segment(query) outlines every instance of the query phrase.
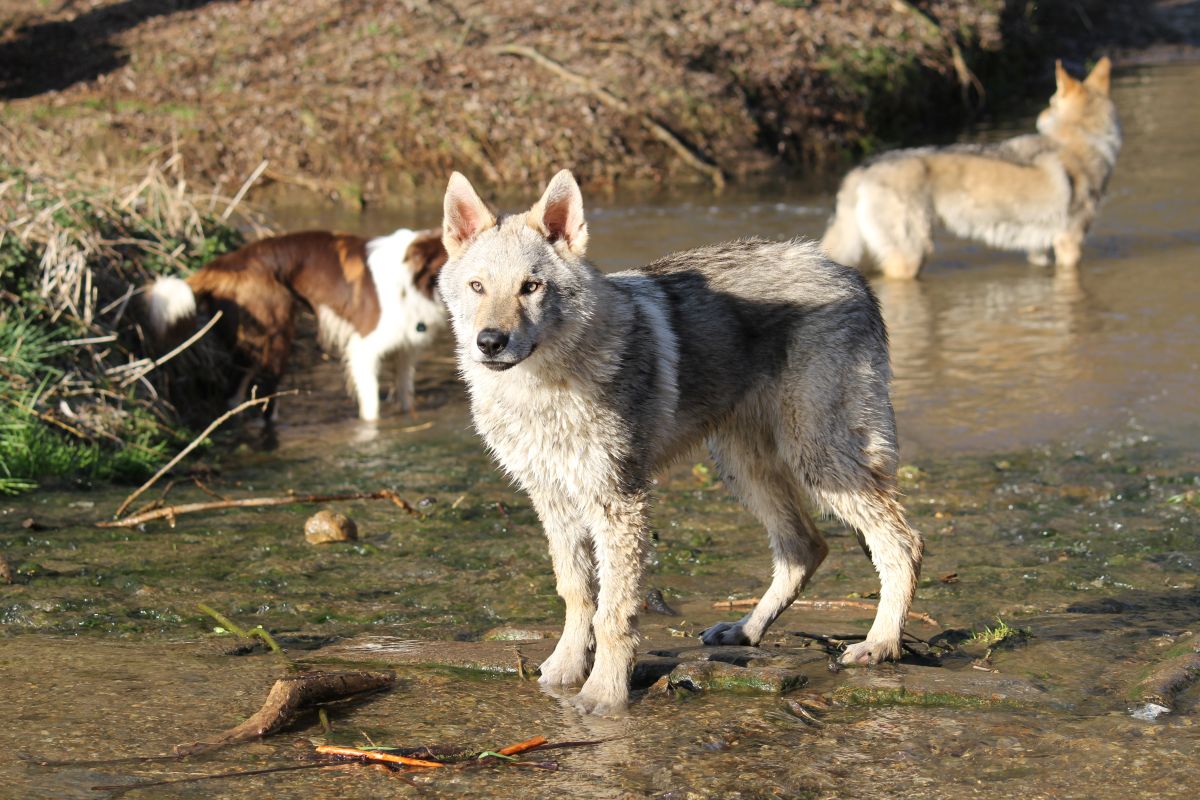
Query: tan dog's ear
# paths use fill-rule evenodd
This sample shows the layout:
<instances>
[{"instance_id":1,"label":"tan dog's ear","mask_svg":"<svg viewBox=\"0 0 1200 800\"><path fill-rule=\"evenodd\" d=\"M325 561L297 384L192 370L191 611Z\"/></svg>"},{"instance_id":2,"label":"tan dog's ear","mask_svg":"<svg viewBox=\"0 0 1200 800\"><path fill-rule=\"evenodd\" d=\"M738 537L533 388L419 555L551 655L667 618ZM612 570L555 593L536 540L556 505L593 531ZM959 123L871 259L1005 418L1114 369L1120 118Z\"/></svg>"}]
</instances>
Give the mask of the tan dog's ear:
<instances>
[{"instance_id":1,"label":"tan dog's ear","mask_svg":"<svg viewBox=\"0 0 1200 800\"><path fill-rule=\"evenodd\" d=\"M541 233L552 244L564 242L568 250L576 256L582 257L586 251L588 236L586 223L584 218L582 197L579 187L571 172L564 169L554 176L541 198L527 214L527 222L531 228Z\"/></svg>"},{"instance_id":2,"label":"tan dog's ear","mask_svg":"<svg viewBox=\"0 0 1200 800\"><path fill-rule=\"evenodd\" d=\"M1061 59L1056 60L1055 69L1057 92L1061 95L1066 95L1079 88L1079 82L1072 77L1064 68Z\"/></svg>"},{"instance_id":3,"label":"tan dog's ear","mask_svg":"<svg viewBox=\"0 0 1200 800\"><path fill-rule=\"evenodd\" d=\"M480 233L496 224L496 218L479 197L470 183L462 174L456 171L451 176L444 199L444 212L442 240L446 251L451 258L457 257L467 242Z\"/></svg>"},{"instance_id":4,"label":"tan dog's ear","mask_svg":"<svg viewBox=\"0 0 1200 800\"><path fill-rule=\"evenodd\" d=\"M1106 55L1098 61L1091 72L1083 82L1088 87L1106 96L1109 95L1111 79L1111 61Z\"/></svg>"}]
</instances>

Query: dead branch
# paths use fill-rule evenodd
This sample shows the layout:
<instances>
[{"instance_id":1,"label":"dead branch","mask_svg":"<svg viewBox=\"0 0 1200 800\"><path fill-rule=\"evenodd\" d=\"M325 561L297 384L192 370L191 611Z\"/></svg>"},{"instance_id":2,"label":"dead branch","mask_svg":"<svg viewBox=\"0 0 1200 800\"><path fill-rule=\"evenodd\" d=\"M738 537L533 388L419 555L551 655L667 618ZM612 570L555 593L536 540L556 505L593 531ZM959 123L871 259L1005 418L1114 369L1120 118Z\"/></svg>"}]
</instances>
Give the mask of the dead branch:
<instances>
[{"instance_id":1,"label":"dead branch","mask_svg":"<svg viewBox=\"0 0 1200 800\"><path fill-rule=\"evenodd\" d=\"M243 723L220 734L215 738L175 747L174 752L180 756L190 756L228 745L268 736L288 724L300 711L315 705L380 691L391 688L396 682L395 673L355 671L351 672L312 672L283 677L275 682L262 708Z\"/></svg>"},{"instance_id":2,"label":"dead branch","mask_svg":"<svg viewBox=\"0 0 1200 800\"><path fill-rule=\"evenodd\" d=\"M118 517L143 493L147 490L214 431L228 419L251 407L265 404L277 397L297 393L295 389L287 392L279 392L260 398L251 398L218 417L198 436L157 472L145 483L126 498L117 509L114 516Z\"/></svg>"},{"instance_id":3,"label":"dead branch","mask_svg":"<svg viewBox=\"0 0 1200 800\"><path fill-rule=\"evenodd\" d=\"M654 137L668 146L687 164L710 179L718 192L725 187L725 178L719 167L701 158L674 134L647 114L638 112L631 104L614 94L595 80L570 70L532 47L514 44L492 47L493 52L503 55L512 55L528 59L561 78L582 87L604 104L621 112L638 118Z\"/></svg>"},{"instance_id":4,"label":"dead branch","mask_svg":"<svg viewBox=\"0 0 1200 800\"><path fill-rule=\"evenodd\" d=\"M356 748L326 745L316 747L316 752L321 754L360 759L370 761L400 764L408 766L436 768L449 766L445 763L423 760L381 751L369 750L361 750Z\"/></svg>"},{"instance_id":5,"label":"dead branch","mask_svg":"<svg viewBox=\"0 0 1200 800\"><path fill-rule=\"evenodd\" d=\"M208 321L204 326L179 345L163 356L152 360L150 364L139 371L123 379L121 386L126 387L135 382L169 361L179 354L187 349L206 334L220 319L223 315L223 311L218 310Z\"/></svg>"},{"instance_id":6,"label":"dead branch","mask_svg":"<svg viewBox=\"0 0 1200 800\"><path fill-rule=\"evenodd\" d=\"M381 499L389 500L410 514L420 515L410 503L389 489L373 492L320 495L294 495L271 497L232 499L184 504L160 508L120 519L95 523L97 527L116 528L134 527L143 523L166 518L173 528L175 518L186 514L233 508L261 507L302 504Z\"/></svg>"},{"instance_id":7,"label":"dead branch","mask_svg":"<svg viewBox=\"0 0 1200 800\"><path fill-rule=\"evenodd\" d=\"M500 755L511 756L537 748L547 743L547 739L543 736L539 735L518 743L507 746L497 751Z\"/></svg>"},{"instance_id":8,"label":"dead branch","mask_svg":"<svg viewBox=\"0 0 1200 800\"><path fill-rule=\"evenodd\" d=\"M964 105L969 106L969 91L972 87L977 92L981 105L986 95L984 88L978 78L968 67L960 46L953 34L947 31L931 16L906 0L890 0L893 10L911 15L922 22L928 31L943 42L950 54L953 67L960 85L960 91Z\"/></svg>"}]
</instances>

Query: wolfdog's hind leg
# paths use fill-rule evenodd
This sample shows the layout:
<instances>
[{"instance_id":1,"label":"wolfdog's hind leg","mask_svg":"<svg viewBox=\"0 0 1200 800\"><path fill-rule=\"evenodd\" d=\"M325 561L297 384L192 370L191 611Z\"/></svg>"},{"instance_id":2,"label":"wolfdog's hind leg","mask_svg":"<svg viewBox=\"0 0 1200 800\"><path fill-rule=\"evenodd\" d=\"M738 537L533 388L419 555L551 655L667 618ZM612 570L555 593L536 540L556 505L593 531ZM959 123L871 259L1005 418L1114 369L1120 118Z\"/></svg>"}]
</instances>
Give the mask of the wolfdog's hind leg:
<instances>
[{"instance_id":1,"label":"wolfdog's hind leg","mask_svg":"<svg viewBox=\"0 0 1200 800\"><path fill-rule=\"evenodd\" d=\"M902 629L916 588L923 547L920 536L908 526L903 511L888 489L877 486L862 490L823 490L819 493L822 500L832 511L853 527L864 542L880 578L881 592L876 616L865 641L849 646L840 658L843 664L873 664L883 660L896 658L900 656Z\"/></svg>"},{"instance_id":2,"label":"wolfdog's hind leg","mask_svg":"<svg viewBox=\"0 0 1200 800\"><path fill-rule=\"evenodd\" d=\"M746 441L734 435L723 434L714 437L710 444L714 456L722 470L726 483L766 528L773 554L774 574L770 587L752 611L737 623L720 622L701 633L705 645L757 645L768 628L795 599L829 552L828 547L805 509L797 480L778 455L774 443L767 437L757 436Z\"/></svg>"}]
</instances>

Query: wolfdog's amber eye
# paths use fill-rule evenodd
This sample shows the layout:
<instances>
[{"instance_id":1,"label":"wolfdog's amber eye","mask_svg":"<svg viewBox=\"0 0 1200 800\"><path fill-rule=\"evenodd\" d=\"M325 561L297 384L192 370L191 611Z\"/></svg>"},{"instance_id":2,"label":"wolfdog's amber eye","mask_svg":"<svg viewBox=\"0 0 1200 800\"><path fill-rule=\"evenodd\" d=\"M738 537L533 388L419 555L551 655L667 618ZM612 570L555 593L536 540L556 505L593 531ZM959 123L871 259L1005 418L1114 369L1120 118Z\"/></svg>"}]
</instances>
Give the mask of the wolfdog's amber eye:
<instances>
[{"instance_id":1,"label":"wolfdog's amber eye","mask_svg":"<svg viewBox=\"0 0 1200 800\"><path fill-rule=\"evenodd\" d=\"M532 294L542 287L542 283L537 281L526 281L521 288L521 294L526 295Z\"/></svg>"},{"instance_id":2,"label":"wolfdog's amber eye","mask_svg":"<svg viewBox=\"0 0 1200 800\"><path fill-rule=\"evenodd\" d=\"M470 288L475 292L479 294L483 294L483 286L478 280L469 282Z\"/></svg>"}]
</instances>

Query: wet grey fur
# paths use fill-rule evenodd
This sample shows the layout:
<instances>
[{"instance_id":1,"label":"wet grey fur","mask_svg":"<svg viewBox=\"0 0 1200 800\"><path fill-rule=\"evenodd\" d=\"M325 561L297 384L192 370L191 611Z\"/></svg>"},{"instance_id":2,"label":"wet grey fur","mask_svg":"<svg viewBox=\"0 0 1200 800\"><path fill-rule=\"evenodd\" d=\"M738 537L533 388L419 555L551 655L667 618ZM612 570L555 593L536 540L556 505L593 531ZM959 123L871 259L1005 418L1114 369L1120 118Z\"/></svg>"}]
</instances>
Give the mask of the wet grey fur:
<instances>
[{"instance_id":1,"label":"wet grey fur","mask_svg":"<svg viewBox=\"0 0 1200 800\"><path fill-rule=\"evenodd\" d=\"M499 461L531 496L545 527L568 617L559 646L542 667L542 684L553 687L587 681L571 702L585 712L606 714L624 711L635 651L642 562L648 542L648 492L655 473L700 442L706 441L730 489L766 526L774 557L774 580L756 608L738 623L719 623L703 633L707 644L754 644L795 598L829 550L805 509L808 501L850 523L866 541L883 583L878 615L866 641L846 650L844 661L870 663L899 655L901 628L916 585L922 546L895 499L896 439L890 396L887 337L876 299L858 272L827 260L811 243L750 239L677 253L638 270L604 276L581 258L586 235L577 188L568 173L560 173L532 211L499 220L472 206L473 192L452 183L447 196L447 247L451 255L439 286L449 308L477 427ZM509 339L503 353L483 354L476 339L482 330L503 330ZM455 213L483 218L455 232Z\"/></svg>"}]
</instances>

